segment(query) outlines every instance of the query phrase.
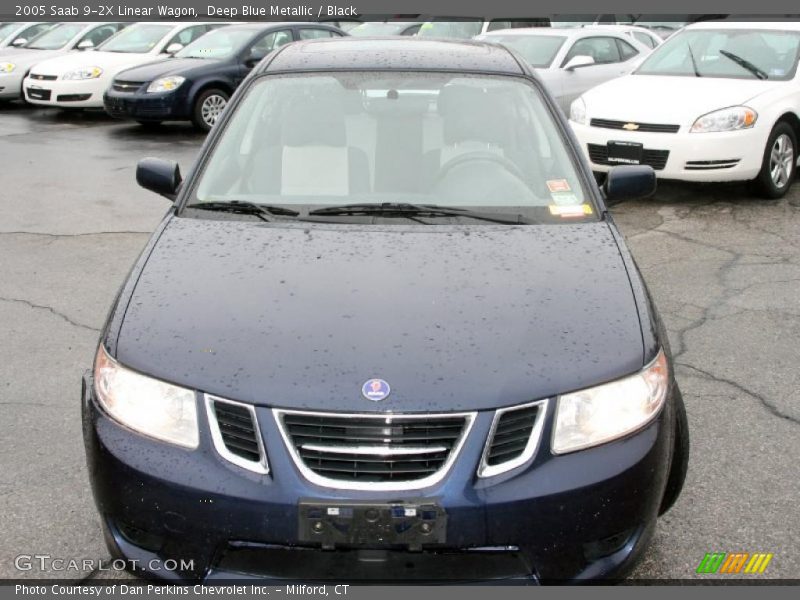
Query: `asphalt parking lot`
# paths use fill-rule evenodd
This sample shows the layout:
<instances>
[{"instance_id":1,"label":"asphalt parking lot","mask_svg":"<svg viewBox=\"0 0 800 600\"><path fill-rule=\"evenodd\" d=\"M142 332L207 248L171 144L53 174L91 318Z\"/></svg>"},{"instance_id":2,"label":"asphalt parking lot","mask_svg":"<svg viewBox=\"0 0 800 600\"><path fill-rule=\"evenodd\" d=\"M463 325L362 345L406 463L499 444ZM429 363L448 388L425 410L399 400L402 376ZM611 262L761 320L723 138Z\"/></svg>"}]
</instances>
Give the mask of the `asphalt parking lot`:
<instances>
[{"instance_id":1,"label":"asphalt parking lot","mask_svg":"<svg viewBox=\"0 0 800 600\"><path fill-rule=\"evenodd\" d=\"M139 188L133 179L136 160L147 155L178 160L187 171L204 138L185 125L173 125L156 132L110 120L98 113L73 114L0 104L0 313L0 578L65 576L52 570L17 571L15 556L41 554L65 558L108 559L89 487L80 428L80 374L91 364L99 330L121 282L167 207L166 201ZM666 322L689 417L692 439L690 469L683 495L672 511L660 520L655 540L632 577L646 579L698 577L694 571L706 552L772 552L775 556L763 577L796 579L800 570L800 466L800 408L797 403L800 378L800 184L782 201L753 200L744 186L706 186L663 183L654 199L621 205L613 211ZM108 575L89 571L84 576Z\"/></svg>"}]
</instances>

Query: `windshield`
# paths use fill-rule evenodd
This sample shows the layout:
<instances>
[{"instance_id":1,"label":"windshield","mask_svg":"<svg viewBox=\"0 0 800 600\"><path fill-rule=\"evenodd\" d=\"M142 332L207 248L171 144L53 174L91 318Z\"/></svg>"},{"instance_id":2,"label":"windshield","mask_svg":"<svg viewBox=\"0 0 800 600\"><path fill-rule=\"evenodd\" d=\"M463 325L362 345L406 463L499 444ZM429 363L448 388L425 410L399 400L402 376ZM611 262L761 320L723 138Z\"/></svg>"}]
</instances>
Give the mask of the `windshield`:
<instances>
[{"instance_id":1,"label":"windshield","mask_svg":"<svg viewBox=\"0 0 800 600\"><path fill-rule=\"evenodd\" d=\"M99 50L110 52L141 54L149 52L173 29L173 25L148 25L135 25L128 28L111 38L106 42L98 47Z\"/></svg>"},{"instance_id":2,"label":"windshield","mask_svg":"<svg viewBox=\"0 0 800 600\"><path fill-rule=\"evenodd\" d=\"M474 21L434 21L423 23L420 28L417 35L423 37L469 39L481 33L482 26L483 22L479 20Z\"/></svg>"},{"instance_id":3,"label":"windshield","mask_svg":"<svg viewBox=\"0 0 800 600\"><path fill-rule=\"evenodd\" d=\"M174 55L181 58L225 59L240 51L249 40L253 38L254 32L248 29L241 29L229 31L228 28L221 28L208 33L187 46Z\"/></svg>"},{"instance_id":4,"label":"windshield","mask_svg":"<svg viewBox=\"0 0 800 600\"><path fill-rule=\"evenodd\" d=\"M550 66L558 51L566 40L566 36L532 35L490 35L485 37L486 41L500 43L513 49L520 53L525 60L533 67L546 68Z\"/></svg>"},{"instance_id":5,"label":"windshield","mask_svg":"<svg viewBox=\"0 0 800 600\"><path fill-rule=\"evenodd\" d=\"M5 23L0 25L0 44L6 42L8 37L10 37L12 32L19 28L17 23Z\"/></svg>"},{"instance_id":6,"label":"windshield","mask_svg":"<svg viewBox=\"0 0 800 600\"><path fill-rule=\"evenodd\" d=\"M402 33L403 30L412 25L410 22L364 22L349 30L349 34L353 36L375 36L396 35Z\"/></svg>"},{"instance_id":7,"label":"windshield","mask_svg":"<svg viewBox=\"0 0 800 600\"><path fill-rule=\"evenodd\" d=\"M353 203L394 203L433 204L443 207L481 207L485 212L522 214L527 220L595 219L595 213L560 133L538 90L525 79L454 74L374 72L267 76L254 83L234 114L212 154L189 203L240 201L289 207L336 206Z\"/></svg>"},{"instance_id":8,"label":"windshield","mask_svg":"<svg viewBox=\"0 0 800 600\"><path fill-rule=\"evenodd\" d=\"M39 36L25 46L25 48L47 50L55 50L63 48L64 46L84 29L85 25L79 24L62 24Z\"/></svg>"},{"instance_id":9,"label":"windshield","mask_svg":"<svg viewBox=\"0 0 800 600\"><path fill-rule=\"evenodd\" d=\"M793 77L796 69L800 44L800 31L783 31L735 29L726 30L720 29L688 29L680 32L671 37L651 54L635 73L646 75L687 76L723 78L787 80Z\"/></svg>"}]
</instances>

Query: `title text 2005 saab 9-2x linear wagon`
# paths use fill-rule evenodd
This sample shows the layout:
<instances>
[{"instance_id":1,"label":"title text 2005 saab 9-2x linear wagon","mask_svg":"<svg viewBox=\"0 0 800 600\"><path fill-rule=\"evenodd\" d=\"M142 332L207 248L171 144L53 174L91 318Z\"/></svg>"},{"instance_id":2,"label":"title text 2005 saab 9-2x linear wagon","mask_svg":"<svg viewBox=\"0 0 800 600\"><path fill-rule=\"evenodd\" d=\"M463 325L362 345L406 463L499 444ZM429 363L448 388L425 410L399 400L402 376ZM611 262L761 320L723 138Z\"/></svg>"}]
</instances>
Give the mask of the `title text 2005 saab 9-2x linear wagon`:
<instances>
[{"instance_id":1,"label":"title text 2005 saab 9-2x linear wagon","mask_svg":"<svg viewBox=\"0 0 800 600\"><path fill-rule=\"evenodd\" d=\"M657 519L681 492L688 456L686 414L673 374L664 330L639 273L606 208L612 202L653 194L656 179L648 166L625 166L611 171L601 193L552 99L522 60L506 48L475 42L363 39L297 42L279 49L253 70L213 129L191 174L183 182L175 163L145 158L137 169L138 183L175 200L123 286L105 326L93 369L83 381L84 428L93 489L112 554L147 568L154 558L189 561L188 568L149 574L195 581L256 576L292 580L517 580L526 582L621 577L646 547Z\"/></svg>"}]
</instances>

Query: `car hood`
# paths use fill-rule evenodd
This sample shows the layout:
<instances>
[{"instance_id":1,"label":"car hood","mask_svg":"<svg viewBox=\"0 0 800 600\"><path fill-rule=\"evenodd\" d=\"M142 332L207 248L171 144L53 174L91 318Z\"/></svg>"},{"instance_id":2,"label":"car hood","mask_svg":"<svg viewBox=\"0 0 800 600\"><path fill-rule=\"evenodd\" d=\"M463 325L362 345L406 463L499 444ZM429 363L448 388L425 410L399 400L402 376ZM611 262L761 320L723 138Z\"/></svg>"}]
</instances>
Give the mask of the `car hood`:
<instances>
[{"instance_id":1,"label":"car hood","mask_svg":"<svg viewBox=\"0 0 800 600\"><path fill-rule=\"evenodd\" d=\"M268 224L176 218L166 227L145 265L131 297L116 341L116 359L133 369L177 384L253 404L318 410L376 412L475 410L516 404L604 382L639 370L643 365L642 333L631 285L612 232L606 222L522 227L495 227ZM392 387L390 396L378 404L361 396L362 385L370 378L383 378Z\"/></svg>"},{"instance_id":2,"label":"car hood","mask_svg":"<svg viewBox=\"0 0 800 600\"><path fill-rule=\"evenodd\" d=\"M156 57L152 54L141 54L95 51L70 53L38 64L30 71L35 74L61 75L72 70L89 67L101 67L104 71L104 77L124 69L152 61Z\"/></svg>"},{"instance_id":3,"label":"car hood","mask_svg":"<svg viewBox=\"0 0 800 600\"><path fill-rule=\"evenodd\" d=\"M690 126L699 116L718 109L747 103L751 99L773 89L783 83L756 80L639 75L633 74L604 83L590 90L583 95L587 111L587 117L605 119Z\"/></svg>"},{"instance_id":4,"label":"car hood","mask_svg":"<svg viewBox=\"0 0 800 600\"><path fill-rule=\"evenodd\" d=\"M0 55L0 61L5 62L12 62L19 68L23 67L27 68L38 63L64 54L70 51L58 50L43 50L18 49L7 52L3 51Z\"/></svg>"},{"instance_id":5,"label":"car hood","mask_svg":"<svg viewBox=\"0 0 800 600\"><path fill-rule=\"evenodd\" d=\"M181 75L185 76L198 69L203 69L211 65L219 63L219 60L195 58L167 58L128 69L123 72L118 73L118 78L128 81L134 81L149 82L161 77L175 75Z\"/></svg>"}]
</instances>

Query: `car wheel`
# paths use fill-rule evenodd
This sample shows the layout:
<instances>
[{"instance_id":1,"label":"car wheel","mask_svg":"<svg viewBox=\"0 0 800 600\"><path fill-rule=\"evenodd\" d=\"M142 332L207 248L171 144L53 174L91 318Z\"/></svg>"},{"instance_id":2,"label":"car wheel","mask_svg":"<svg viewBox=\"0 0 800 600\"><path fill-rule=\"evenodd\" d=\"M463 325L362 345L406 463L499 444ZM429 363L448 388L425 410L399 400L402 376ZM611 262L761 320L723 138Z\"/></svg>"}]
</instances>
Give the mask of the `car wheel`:
<instances>
[{"instance_id":1,"label":"car wheel","mask_svg":"<svg viewBox=\"0 0 800 600\"><path fill-rule=\"evenodd\" d=\"M229 95L224 91L217 89L209 89L202 92L195 101L192 120L195 126L202 131L208 132L213 126L221 115L229 100Z\"/></svg>"},{"instance_id":2,"label":"car wheel","mask_svg":"<svg viewBox=\"0 0 800 600\"><path fill-rule=\"evenodd\" d=\"M779 122L772 130L765 149L761 171L755 181L757 191L760 196L770 199L777 199L783 197L790 187L796 173L797 149L797 137L792 127L787 122Z\"/></svg>"},{"instance_id":3,"label":"car wheel","mask_svg":"<svg viewBox=\"0 0 800 600\"><path fill-rule=\"evenodd\" d=\"M671 508L678 498L682 490L688 469L690 445L688 419L681 393L676 384L675 405L675 433L672 458L667 482L658 515L663 515Z\"/></svg>"}]
</instances>

